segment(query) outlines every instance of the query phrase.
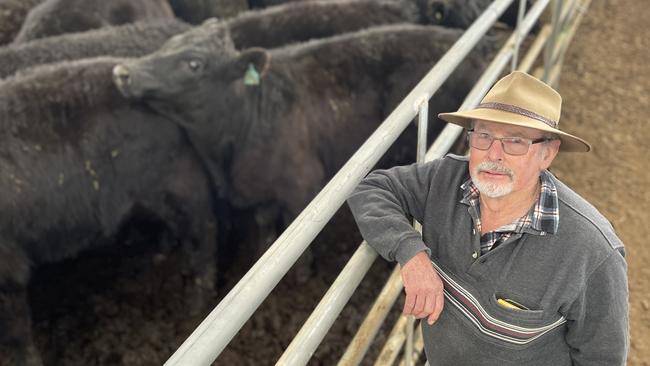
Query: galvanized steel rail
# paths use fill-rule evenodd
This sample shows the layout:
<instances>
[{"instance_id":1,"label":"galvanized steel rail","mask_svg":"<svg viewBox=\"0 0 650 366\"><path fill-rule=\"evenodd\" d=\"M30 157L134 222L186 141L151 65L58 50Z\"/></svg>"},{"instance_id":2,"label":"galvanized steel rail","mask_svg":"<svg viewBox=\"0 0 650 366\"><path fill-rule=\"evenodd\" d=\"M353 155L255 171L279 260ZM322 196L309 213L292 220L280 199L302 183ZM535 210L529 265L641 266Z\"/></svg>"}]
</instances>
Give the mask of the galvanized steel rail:
<instances>
[{"instance_id":1,"label":"galvanized steel rail","mask_svg":"<svg viewBox=\"0 0 650 366\"><path fill-rule=\"evenodd\" d=\"M358 183L371 169L418 113L424 103L428 101L513 0L495 0L407 96L275 242L168 360L166 366L187 365L196 366L209 365L213 362L343 203ZM378 255L364 242L355 253L294 340L277 363L281 365L303 365L307 362ZM551 0L538 0L466 98L460 110L474 107L500 75L507 64L517 52L519 40L527 34L538 17ZM442 156L447 152L462 130L459 126L448 125L439 136L426 155L426 160ZM343 357L340 364L348 365L359 364L358 355L350 358ZM555 0L555 21L559 22L562 0ZM554 54L552 50L544 54L549 62ZM533 63L528 56L524 60L528 68ZM367 335L374 335L376 328L369 327ZM552 33L557 36L559 29L555 28ZM546 67L546 73L550 72L550 66Z\"/></svg>"}]
</instances>

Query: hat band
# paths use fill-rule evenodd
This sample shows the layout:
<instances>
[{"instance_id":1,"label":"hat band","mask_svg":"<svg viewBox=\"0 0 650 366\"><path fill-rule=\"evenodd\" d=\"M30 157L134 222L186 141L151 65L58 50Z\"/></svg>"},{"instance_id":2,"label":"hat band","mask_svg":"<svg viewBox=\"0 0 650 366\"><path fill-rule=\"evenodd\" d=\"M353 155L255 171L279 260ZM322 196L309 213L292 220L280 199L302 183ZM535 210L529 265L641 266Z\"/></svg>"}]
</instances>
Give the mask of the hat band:
<instances>
[{"instance_id":1,"label":"hat band","mask_svg":"<svg viewBox=\"0 0 650 366\"><path fill-rule=\"evenodd\" d=\"M482 103L477 106L477 108L495 109L517 114L521 115L540 121L553 128L557 129L558 123L545 117L523 108L518 107L513 105L495 102L489 102L485 103Z\"/></svg>"}]
</instances>

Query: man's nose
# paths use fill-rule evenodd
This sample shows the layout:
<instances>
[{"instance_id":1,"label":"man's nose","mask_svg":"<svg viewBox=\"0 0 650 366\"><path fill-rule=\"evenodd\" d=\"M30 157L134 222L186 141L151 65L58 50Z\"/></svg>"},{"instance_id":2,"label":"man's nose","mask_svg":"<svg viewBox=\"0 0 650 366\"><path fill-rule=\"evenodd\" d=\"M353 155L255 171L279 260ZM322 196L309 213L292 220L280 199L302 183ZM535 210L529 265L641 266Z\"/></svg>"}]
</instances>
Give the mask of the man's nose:
<instances>
[{"instance_id":1,"label":"man's nose","mask_svg":"<svg viewBox=\"0 0 650 366\"><path fill-rule=\"evenodd\" d=\"M488 150L488 156L490 160L495 161L502 161L505 153L501 140L494 140Z\"/></svg>"}]
</instances>

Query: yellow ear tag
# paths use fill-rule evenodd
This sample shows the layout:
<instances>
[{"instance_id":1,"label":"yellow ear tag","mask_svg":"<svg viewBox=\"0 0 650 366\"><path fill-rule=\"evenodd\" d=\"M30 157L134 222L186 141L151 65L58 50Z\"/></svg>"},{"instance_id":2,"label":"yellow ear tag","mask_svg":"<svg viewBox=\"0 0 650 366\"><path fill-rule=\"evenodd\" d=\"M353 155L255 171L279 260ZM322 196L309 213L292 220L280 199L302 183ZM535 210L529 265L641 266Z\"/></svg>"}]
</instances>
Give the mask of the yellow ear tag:
<instances>
[{"instance_id":1,"label":"yellow ear tag","mask_svg":"<svg viewBox=\"0 0 650 366\"><path fill-rule=\"evenodd\" d=\"M259 85L260 83L260 78L259 74L255 68L254 65L249 63L247 70L244 77L244 84L247 85Z\"/></svg>"}]
</instances>

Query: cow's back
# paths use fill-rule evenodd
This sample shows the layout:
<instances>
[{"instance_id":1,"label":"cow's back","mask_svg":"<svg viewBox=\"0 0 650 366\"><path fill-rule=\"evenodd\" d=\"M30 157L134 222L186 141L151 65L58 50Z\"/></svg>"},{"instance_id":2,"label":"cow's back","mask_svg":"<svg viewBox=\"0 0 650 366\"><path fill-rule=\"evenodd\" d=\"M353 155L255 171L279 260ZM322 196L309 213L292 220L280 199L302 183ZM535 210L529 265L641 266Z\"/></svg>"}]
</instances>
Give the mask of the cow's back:
<instances>
[{"instance_id":1,"label":"cow's back","mask_svg":"<svg viewBox=\"0 0 650 366\"><path fill-rule=\"evenodd\" d=\"M119 26L109 27L78 33L65 34L39 39L24 43L13 44L0 48L0 78L4 78L13 74L17 71L38 65L101 56L126 57L138 57L154 51L160 47L167 39L176 34L186 31L190 27L186 23L173 19L157 19Z\"/></svg>"},{"instance_id":2,"label":"cow's back","mask_svg":"<svg viewBox=\"0 0 650 366\"><path fill-rule=\"evenodd\" d=\"M232 172L232 184L241 197L241 201L258 202L273 195L295 207L303 207L353 154L400 101L453 44L463 32L433 26L391 25L272 50L270 74L256 87L251 87L249 109L261 111L251 121L251 137L239 150ZM483 45L465 61L461 69L433 99L431 108L433 117L440 111L456 109L487 63L490 45ZM387 160L393 162L406 162L414 158L414 153L403 153L416 150L413 131L407 133L403 143L410 145L403 149L400 144L392 149L398 155ZM438 124L431 129L437 132L442 126Z\"/></svg>"},{"instance_id":3,"label":"cow's back","mask_svg":"<svg viewBox=\"0 0 650 366\"><path fill-rule=\"evenodd\" d=\"M114 25L128 24L138 20L160 18L173 18L174 14L167 0L114 0L110 1L96 0L45 0L44 2L30 10L19 32L14 39L14 43L26 42L34 39L43 38L65 33L74 33Z\"/></svg>"},{"instance_id":4,"label":"cow's back","mask_svg":"<svg viewBox=\"0 0 650 366\"><path fill-rule=\"evenodd\" d=\"M311 136L310 140L328 166L328 175L332 175L348 158L456 41L462 35L462 31L433 26L401 25L390 25L311 42L301 46L289 47L275 51L272 57L280 72L293 75L290 79L295 89L301 92L299 100L305 104L293 109L297 120L308 125ZM431 100L432 121L439 111L455 110L485 67L494 48L489 40L477 47Z\"/></svg>"},{"instance_id":5,"label":"cow's back","mask_svg":"<svg viewBox=\"0 0 650 366\"><path fill-rule=\"evenodd\" d=\"M193 152L178 127L146 110L130 104L121 98L110 81L110 70L117 61L108 61L100 65L83 65L66 71L54 79L60 82L76 74L80 77L99 78L96 72L88 72L89 68L98 67L106 80L86 83L89 99L59 104L57 98L66 99L64 95L49 95L50 103L31 102L25 97L23 106L5 107L2 112L5 126L9 132L0 136L0 167L4 174L0 178L0 188L6 193L0 199L0 210L6 214L0 224L2 235L27 244L26 248L35 263L58 260L73 255L83 249L102 244L112 239L135 205L156 207L170 191L166 184L172 178L202 181L208 184L200 166L196 166L198 177L179 177L172 170L175 161L187 161ZM19 93L24 95L29 89L21 88L19 82L0 84L0 93L6 94ZM112 88L102 98L93 99L92 88ZM48 82L39 78L38 69L31 81ZM40 97L31 100L47 99L46 95L33 92ZM211 195L203 189L206 197Z\"/></svg>"}]
</instances>

